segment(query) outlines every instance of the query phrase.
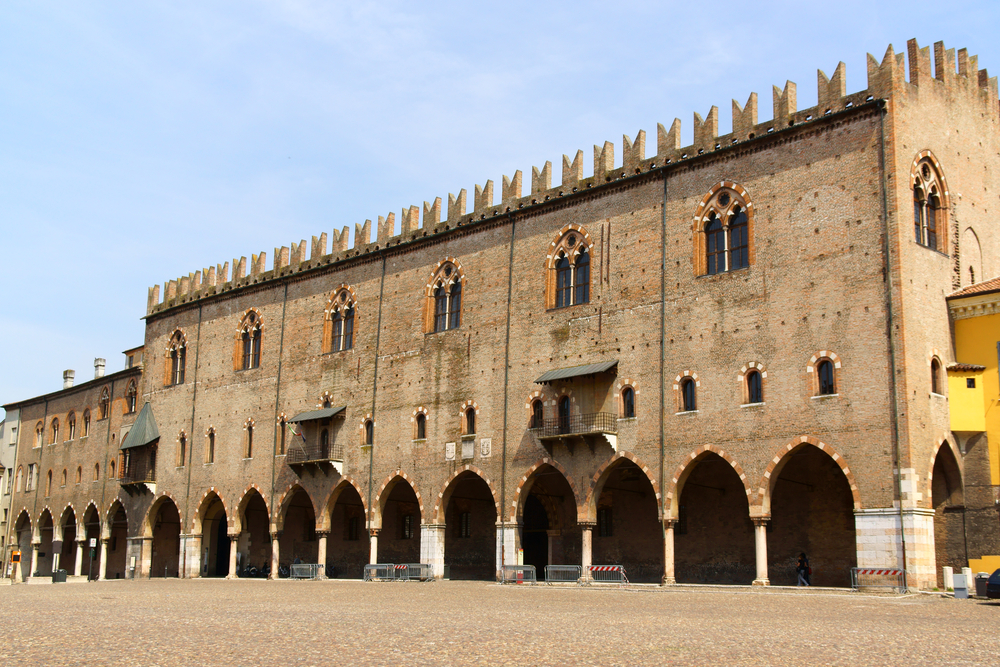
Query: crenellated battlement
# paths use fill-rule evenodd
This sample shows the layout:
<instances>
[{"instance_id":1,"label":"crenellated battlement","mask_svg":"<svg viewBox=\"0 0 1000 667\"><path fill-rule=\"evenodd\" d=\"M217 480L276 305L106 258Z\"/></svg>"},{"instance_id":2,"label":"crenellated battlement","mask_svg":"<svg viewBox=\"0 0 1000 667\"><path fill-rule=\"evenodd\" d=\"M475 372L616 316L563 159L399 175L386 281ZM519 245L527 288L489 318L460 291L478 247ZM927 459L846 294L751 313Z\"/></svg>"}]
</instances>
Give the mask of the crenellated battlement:
<instances>
[{"instance_id":1,"label":"crenellated battlement","mask_svg":"<svg viewBox=\"0 0 1000 667\"><path fill-rule=\"evenodd\" d=\"M978 68L978 57L968 55L966 49L946 49L941 41L934 45L932 70L930 47L919 47L914 39L908 42L906 54L896 53L890 44L881 61L867 54L867 89L848 95L846 91L846 66L840 61L829 78L821 69L817 71L817 106L798 111L796 83L787 80L783 88L772 86L772 120L758 122L758 94L752 92L744 106L732 99L732 132L718 135L718 107L713 106L705 116L693 113L693 144L681 147L681 121L675 118L669 128L657 124L656 156L646 157L645 132L640 129L634 141L623 134L620 167L616 167L614 143L606 141L593 147L593 173L584 178L583 151L579 149L572 160L563 154L561 183L552 186L552 163L547 160L542 168L532 167L530 194L522 195L522 172L517 170L513 177L503 176L499 203L494 202L494 181L474 186L472 212L467 212L467 190L448 195L447 217L442 221L442 199L438 197L420 207L413 205L402 209L397 230L395 213L377 217L373 241L371 220L355 224L354 243L349 247L349 227L331 231L329 253L327 232L312 237L308 254L306 239L275 249L269 271L266 253L252 254L248 269L246 256L232 260L232 273L229 277L230 262L206 268L164 283L161 302L161 285L149 287L147 311L150 315L212 295L301 272L447 232L461 226L534 205L618 179L626 178L795 126L805 124L874 100L905 96L918 89L940 86L950 95L964 94L983 103L984 112L996 119L1000 114L997 80Z\"/></svg>"}]
</instances>

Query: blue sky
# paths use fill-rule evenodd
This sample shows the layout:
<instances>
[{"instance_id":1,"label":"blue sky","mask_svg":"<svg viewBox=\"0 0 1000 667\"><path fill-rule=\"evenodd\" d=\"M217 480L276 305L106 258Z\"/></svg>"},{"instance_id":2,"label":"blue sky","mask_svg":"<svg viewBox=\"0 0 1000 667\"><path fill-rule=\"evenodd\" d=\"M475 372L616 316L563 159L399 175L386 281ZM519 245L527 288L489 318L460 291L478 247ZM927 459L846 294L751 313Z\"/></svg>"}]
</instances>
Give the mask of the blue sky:
<instances>
[{"instance_id":1,"label":"blue sky","mask_svg":"<svg viewBox=\"0 0 1000 667\"><path fill-rule=\"evenodd\" d=\"M912 36L925 46L937 41L980 55L979 65L1000 73L1000 54L987 26L1000 24L1000 2L966 2L944 12L939 3L781 3L533 2L475 3L323 2L308 0L106 3L10 1L0 11L0 282L4 289L0 319L0 403L59 390L63 369L76 368L78 382L92 378L94 357L107 357L109 373L124 367L123 350L142 343L147 287L211 265L266 250L270 267L273 248L415 205L457 192L491 180L523 170L527 189L531 168L551 159L558 182L562 154L585 150L585 173L590 174L593 145L612 140L620 164L622 135L647 131L647 154L655 153L656 123L681 118L683 143L692 141L692 114L718 105L720 134L729 132L731 99L744 103L752 91L759 93L760 121L771 117L771 86L796 81L800 109L816 104L816 68L831 74L839 61L846 62L848 93L866 88L865 53L881 58L890 42L900 51Z\"/></svg>"}]
</instances>

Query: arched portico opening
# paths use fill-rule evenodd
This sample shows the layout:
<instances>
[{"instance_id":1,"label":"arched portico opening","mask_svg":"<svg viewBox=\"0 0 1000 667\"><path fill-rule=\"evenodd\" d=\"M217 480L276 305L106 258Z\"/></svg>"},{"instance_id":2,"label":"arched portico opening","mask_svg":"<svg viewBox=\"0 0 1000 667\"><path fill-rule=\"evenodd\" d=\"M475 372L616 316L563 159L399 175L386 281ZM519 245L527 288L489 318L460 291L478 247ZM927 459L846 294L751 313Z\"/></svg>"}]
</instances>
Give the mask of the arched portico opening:
<instances>
[{"instance_id":1,"label":"arched portico opening","mask_svg":"<svg viewBox=\"0 0 1000 667\"><path fill-rule=\"evenodd\" d=\"M750 519L746 488L730 462L713 452L704 452L687 466L679 483L675 531L675 576L678 583L752 584L756 573L756 558L753 525Z\"/></svg>"},{"instance_id":2,"label":"arched portico opening","mask_svg":"<svg viewBox=\"0 0 1000 667\"><path fill-rule=\"evenodd\" d=\"M75 571L77 550L76 546L77 533L76 514L72 507L67 507L60 518L60 526L56 536L61 540L58 551L59 559L57 569L65 570L69 575L73 575Z\"/></svg>"},{"instance_id":3,"label":"arched portico opening","mask_svg":"<svg viewBox=\"0 0 1000 667\"><path fill-rule=\"evenodd\" d=\"M128 525L127 516L123 507L119 501L115 501L108 513L107 535L108 539L107 552L107 564L105 572L105 579L121 579L126 577L126 561Z\"/></svg>"},{"instance_id":4,"label":"arched portico opening","mask_svg":"<svg viewBox=\"0 0 1000 667\"><path fill-rule=\"evenodd\" d=\"M522 487L520 495L523 500L517 506L521 527L521 543L525 565L534 565L538 579L543 579L545 565L570 564L576 565L581 563L581 540L577 517L576 498L572 488L562 472L550 464L544 464L536 469Z\"/></svg>"},{"instance_id":5,"label":"arched portico opening","mask_svg":"<svg viewBox=\"0 0 1000 667\"><path fill-rule=\"evenodd\" d=\"M38 562L33 565L32 576L47 576L52 574L53 568L53 555L52 551L54 535L54 524L52 516L49 510L44 509L39 519L39 535L40 541L38 551Z\"/></svg>"},{"instance_id":6,"label":"arched portico opening","mask_svg":"<svg viewBox=\"0 0 1000 667\"><path fill-rule=\"evenodd\" d=\"M639 466L626 458L620 458L604 471L594 492L593 511L596 524L593 530L593 564L619 564L624 565L629 582L660 583L664 570L663 531L658 518L656 493L649 479Z\"/></svg>"},{"instance_id":7,"label":"arched portico opening","mask_svg":"<svg viewBox=\"0 0 1000 667\"><path fill-rule=\"evenodd\" d=\"M381 491L380 498L381 530L379 534L377 559L379 563L413 563L420 562L421 518L420 504L415 492L409 482L401 477L396 477Z\"/></svg>"},{"instance_id":8,"label":"arched portico opening","mask_svg":"<svg viewBox=\"0 0 1000 667\"><path fill-rule=\"evenodd\" d=\"M149 528L152 535L149 577L179 577L180 529L180 516L177 506L170 497L163 496L150 507L150 517Z\"/></svg>"},{"instance_id":9,"label":"arched portico opening","mask_svg":"<svg viewBox=\"0 0 1000 667\"><path fill-rule=\"evenodd\" d=\"M213 492L209 492L203 500L198 515L201 528L201 577L226 577L229 573L230 557L230 541L228 535L228 519L225 507L220 497Z\"/></svg>"},{"instance_id":10,"label":"arched portico opening","mask_svg":"<svg viewBox=\"0 0 1000 667\"><path fill-rule=\"evenodd\" d=\"M961 474L958 463L949 445L946 441L940 447L936 455L932 471L931 490L931 502L935 512L934 521L934 540L936 567L939 588L945 587L941 567L950 566L957 572L968 565L968 558L966 536L964 493Z\"/></svg>"},{"instance_id":11,"label":"arched portico opening","mask_svg":"<svg viewBox=\"0 0 1000 667\"><path fill-rule=\"evenodd\" d=\"M84 541L82 553L82 560L80 568L81 574L87 576L92 580L96 580L99 576L100 570L100 540L101 534L100 515L96 507L92 504L85 509L83 520L83 533L81 537ZM90 547L92 539L94 546ZM90 557L93 552L93 558Z\"/></svg>"},{"instance_id":12,"label":"arched portico opening","mask_svg":"<svg viewBox=\"0 0 1000 667\"><path fill-rule=\"evenodd\" d=\"M32 523L30 517L26 511L22 511L19 516L15 525L17 547L20 552L20 564L15 566L14 574L15 576L15 581L23 581L31 575L33 563L32 562Z\"/></svg>"},{"instance_id":13,"label":"arched portico opening","mask_svg":"<svg viewBox=\"0 0 1000 667\"><path fill-rule=\"evenodd\" d=\"M496 502L489 486L484 479L474 472L465 471L453 479L443 494L442 503L445 522L444 561L451 579L463 579L494 580L496 576L496 523L497 519Z\"/></svg>"},{"instance_id":14,"label":"arched portico opening","mask_svg":"<svg viewBox=\"0 0 1000 667\"><path fill-rule=\"evenodd\" d=\"M241 529L238 548L241 556L238 560L241 564L241 568L251 566L262 571L270 565L271 553L271 544L268 533L269 516L266 504L262 496L254 489L250 489L242 500L239 515Z\"/></svg>"},{"instance_id":15,"label":"arched portico opening","mask_svg":"<svg viewBox=\"0 0 1000 667\"><path fill-rule=\"evenodd\" d=\"M331 576L338 578L361 578L370 555L368 534L365 528L365 511L361 496L353 485L343 480L331 499L330 517L326 563L327 569Z\"/></svg>"},{"instance_id":16,"label":"arched portico opening","mask_svg":"<svg viewBox=\"0 0 1000 667\"><path fill-rule=\"evenodd\" d=\"M305 490L299 487L294 492L286 501L283 506L284 517L282 531L279 544L280 565L287 567L295 562L308 563L316 563L318 554L315 513L311 498Z\"/></svg>"},{"instance_id":17,"label":"arched portico opening","mask_svg":"<svg viewBox=\"0 0 1000 667\"><path fill-rule=\"evenodd\" d=\"M850 484L842 469L830 455L811 444L803 444L785 455L771 473L769 495L770 520L767 528L769 580L775 585L793 585L797 584L796 562L800 553L806 553L812 570L811 585L847 587L851 585L851 568L857 566L857 547L855 529L854 500Z\"/></svg>"}]
</instances>

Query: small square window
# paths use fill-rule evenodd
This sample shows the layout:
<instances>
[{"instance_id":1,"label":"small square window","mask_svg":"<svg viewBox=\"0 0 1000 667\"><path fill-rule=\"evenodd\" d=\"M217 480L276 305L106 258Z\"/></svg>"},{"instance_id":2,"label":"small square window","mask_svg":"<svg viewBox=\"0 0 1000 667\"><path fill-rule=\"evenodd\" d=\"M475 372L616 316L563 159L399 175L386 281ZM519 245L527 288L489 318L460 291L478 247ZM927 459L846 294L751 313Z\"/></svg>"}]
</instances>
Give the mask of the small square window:
<instances>
[{"instance_id":1,"label":"small square window","mask_svg":"<svg viewBox=\"0 0 1000 667\"><path fill-rule=\"evenodd\" d=\"M976 383L975 378L967 378L966 380L967 388L973 389L976 387Z\"/></svg>"}]
</instances>

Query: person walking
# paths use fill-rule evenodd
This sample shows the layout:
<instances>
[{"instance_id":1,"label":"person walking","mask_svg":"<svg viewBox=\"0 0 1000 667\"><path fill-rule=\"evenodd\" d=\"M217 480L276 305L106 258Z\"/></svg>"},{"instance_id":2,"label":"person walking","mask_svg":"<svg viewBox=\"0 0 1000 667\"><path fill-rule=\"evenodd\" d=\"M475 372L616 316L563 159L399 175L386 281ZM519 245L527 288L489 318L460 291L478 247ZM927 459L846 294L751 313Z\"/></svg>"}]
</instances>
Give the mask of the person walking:
<instances>
[{"instance_id":1,"label":"person walking","mask_svg":"<svg viewBox=\"0 0 1000 667\"><path fill-rule=\"evenodd\" d=\"M811 586L810 576L811 574L811 569L808 558L803 551L799 556L797 561L796 570L798 577L798 586Z\"/></svg>"}]
</instances>

